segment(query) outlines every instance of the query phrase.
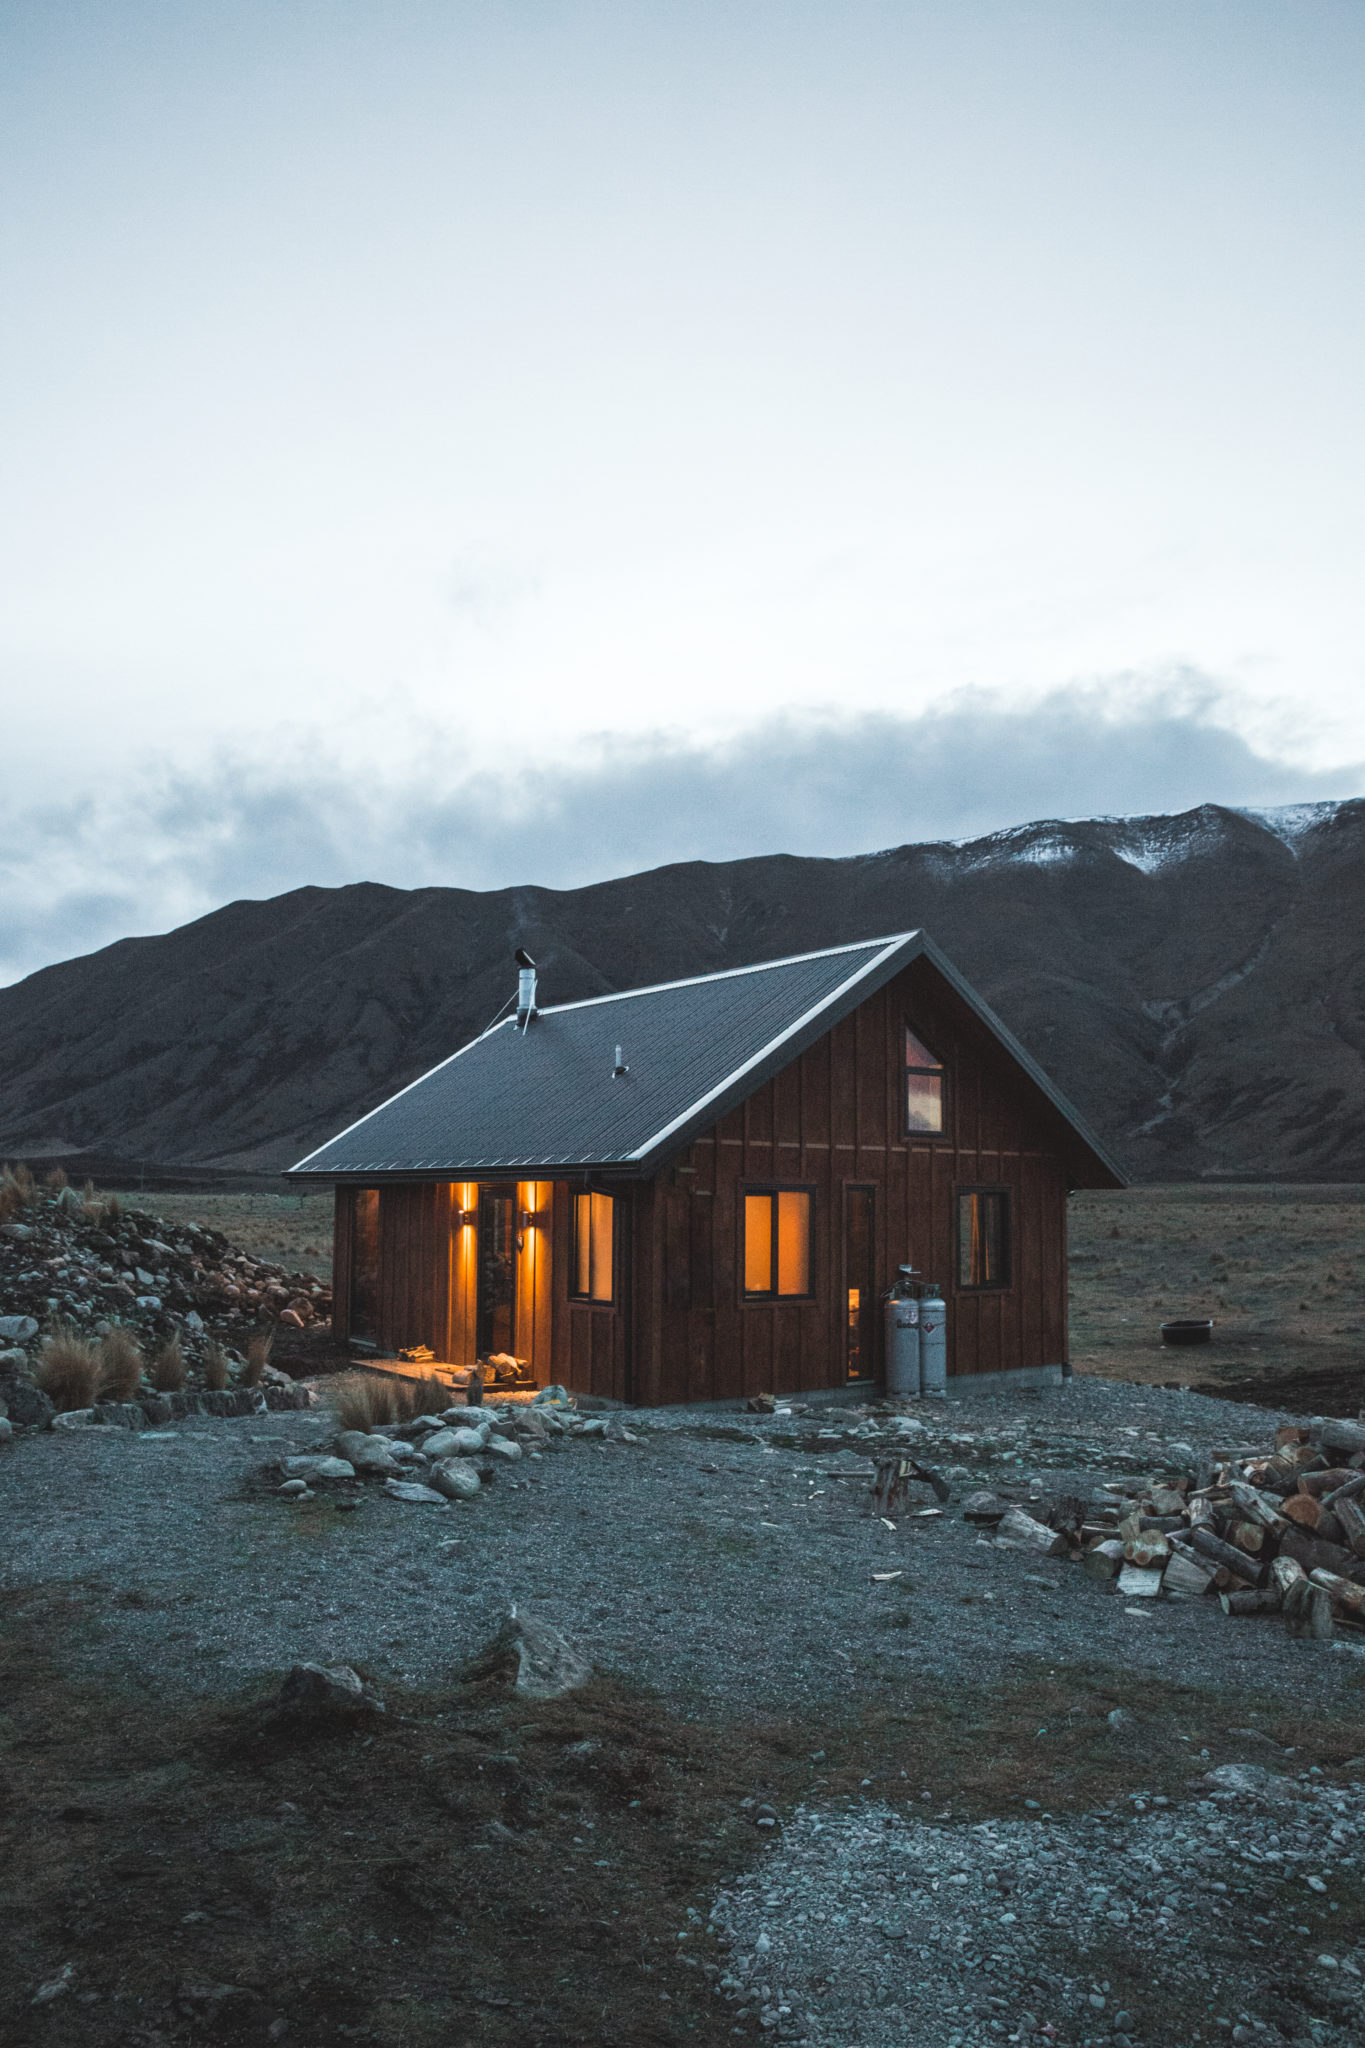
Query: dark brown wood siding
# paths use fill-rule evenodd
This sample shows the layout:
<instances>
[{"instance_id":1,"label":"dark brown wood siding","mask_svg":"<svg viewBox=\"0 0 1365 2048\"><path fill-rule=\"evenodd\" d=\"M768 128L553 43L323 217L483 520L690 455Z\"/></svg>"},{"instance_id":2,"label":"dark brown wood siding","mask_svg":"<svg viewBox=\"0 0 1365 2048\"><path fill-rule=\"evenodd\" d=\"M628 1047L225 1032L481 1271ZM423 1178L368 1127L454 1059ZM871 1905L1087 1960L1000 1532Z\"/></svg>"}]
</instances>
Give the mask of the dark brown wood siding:
<instances>
[{"instance_id":1,"label":"dark brown wood siding","mask_svg":"<svg viewBox=\"0 0 1365 2048\"><path fill-rule=\"evenodd\" d=\"M1066 1176L1056 1119L986 1030L933 971L917 962L704 1135L654 1184L658 1398L666 1403L829 1388L843 1380L846 1313L843 1267L845 1191L854 1186L874 1189L877 1268L884 1287L904 1260L944 1286L948 1303L949 1372L960 1375L1060 1363L1066 1354ZM741 1262L743 1194L756 1183L810 1187L815 1198L813 1298L789 1303L744 1300ZM958 1193L976 1187L1007 1188L1011 1197L1011 1276L1005 1289L971 1293L957 1285L955 1230ZM945 1133L936 1139L905 1136L903 1031L909 1023L946 1065Z\"/></svg>"},{"instance_id":2,"label":"dark brown wood siding","mask_svg":"<svg viewBox=\"0 0 1365 2048\"><path fill-rule=\"evenodd\" d=\"M651 1404L813 1390L843 1383L846 1328L843 1219L848 1188L873 1190L876 1271L885 1288L903 1260L946 1289L949 1374L966 1375L1061 1363L1066 1357L1066 1127L1032 1084L932 966L914 963L692 1144L653 1181L615 1187L615 1287L610 1305L571 1299L571 1196L583 1183L521 1183L517 1198L544 1220L529 1231L519 1275L517 1348L542 1382L559 1381L574 1391ZM453 1211L475 1205L474 1188L435 1183L386 1185L381 1192L380 1344L388 1350L423 1342L452 1364L468 1363L473 1347L473 1256ZM814 1200L812 1294L798 1302L743 1299L742 1234L744 1189L754 1185L808 1187ZM977 1293L958 1286L955 1231L958 1193L968 1188L1005 1188L1011 1196L1011 1270L1007 1287ZM904 1030L908 1024L945 1064L946 1124L942 1137L907 1136L904 1129ZM335 1273L338 1337L346 1339L351 1251L349 1190L337 1196ZM872 1363L881 1374L879 1312Z\"/></svg>"}]
</instances>

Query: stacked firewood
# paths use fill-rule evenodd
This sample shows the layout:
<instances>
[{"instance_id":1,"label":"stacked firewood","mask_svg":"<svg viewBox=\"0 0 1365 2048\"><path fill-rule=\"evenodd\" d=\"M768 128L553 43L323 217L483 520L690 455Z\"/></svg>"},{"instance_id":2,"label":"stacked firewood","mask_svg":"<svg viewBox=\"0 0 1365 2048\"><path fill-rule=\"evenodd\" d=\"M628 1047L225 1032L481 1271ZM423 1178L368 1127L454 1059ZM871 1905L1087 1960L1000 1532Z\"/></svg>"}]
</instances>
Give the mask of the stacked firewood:
<instances>
[{"instance_id":1,"label":"stacked firewood","mask_svg":"<svg viewBox=\"0 0 1365 2048\"><path fill-rule=\"evenodd\" d=\"M997 1540L1072 1560L1131 1599L1149 1599L1164 1595L1217 1595L1224 1613L1239 1616L1281 1614L1291 1634L1327 1639L1338 1628L1365 1628L1365 1423L1332 1420L1276 1429L1273 1449L1261 1452L1242 1450L1208 1460L1203 1471L1147 1481L1108 1483L1096 1498L1064 1497L1036 1514L978 1495L964 1506L968 1520L995 1524Z\"/></svg>"}]
</instances>

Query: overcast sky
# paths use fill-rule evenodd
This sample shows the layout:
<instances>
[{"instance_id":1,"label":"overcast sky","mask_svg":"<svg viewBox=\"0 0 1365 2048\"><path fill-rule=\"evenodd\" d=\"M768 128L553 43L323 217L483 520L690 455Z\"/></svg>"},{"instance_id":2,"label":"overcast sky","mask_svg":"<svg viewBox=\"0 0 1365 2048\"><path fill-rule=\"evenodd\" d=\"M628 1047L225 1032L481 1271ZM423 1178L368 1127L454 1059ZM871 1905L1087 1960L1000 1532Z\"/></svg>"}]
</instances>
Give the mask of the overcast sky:
<instances>
[{"instance_id":1,"label":"overcast sky","mask_svg":"<svg viewBox=\"0 0 1365 2048\"><path fill-rule=\"evenodd\" d=\"M9 828L0 851L0 978L228 900L314 881L576 883L671 858L765 851L840 851L1064 815L1360 794L1365 756L1364 8L1355 0L759 0L704 4L366 0L10 0L0 11L0 771Z\"/></svg>"}]
</instances>

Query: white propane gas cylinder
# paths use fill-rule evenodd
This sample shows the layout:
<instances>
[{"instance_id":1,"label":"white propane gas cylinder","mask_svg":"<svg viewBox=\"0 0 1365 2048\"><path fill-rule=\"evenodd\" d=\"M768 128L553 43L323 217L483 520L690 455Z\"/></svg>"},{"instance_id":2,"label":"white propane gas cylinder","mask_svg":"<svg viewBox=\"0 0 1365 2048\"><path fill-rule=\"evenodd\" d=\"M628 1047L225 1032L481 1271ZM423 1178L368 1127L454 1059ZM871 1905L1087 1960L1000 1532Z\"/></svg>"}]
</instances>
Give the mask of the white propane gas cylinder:
<instances>
[{"instance_id":1,"label":"white propane gas cylinder","mask_svg":"<svg viewBox=\"0 0 1365 2048\"><path fill-rule=\"evenodd\" d=\"M885 1388L888 1396L918 1397L921 1391L920 1366L920 1302L894 1292L885 1302Z\"/></svg>"},{"instance_id":2,"label":"white propane gas cylinder","mask_svg":"<svg viewBox=\"0 0 1365 2048\"><path fill-rule=\"evenodd\" d=\"M936 1283L930 1282L925 1286L919 1305L920 1374L922 1393L927 1396L946 1395L946 1303Z\"/></svg>"}]
</instances>

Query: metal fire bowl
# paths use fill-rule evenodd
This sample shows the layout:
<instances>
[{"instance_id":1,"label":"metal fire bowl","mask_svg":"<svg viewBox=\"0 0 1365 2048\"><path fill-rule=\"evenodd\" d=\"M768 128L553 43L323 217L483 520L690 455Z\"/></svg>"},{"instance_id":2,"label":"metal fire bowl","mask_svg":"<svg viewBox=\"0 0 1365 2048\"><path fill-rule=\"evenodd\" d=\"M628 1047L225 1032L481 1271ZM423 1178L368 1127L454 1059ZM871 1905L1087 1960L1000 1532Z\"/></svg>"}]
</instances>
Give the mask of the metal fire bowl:
<instances>
[{"instance_id":1,"label":"metal fire bowl","mask_svg":"<svg viewBox=\"0 0 1365 2048\"><path fill-rule=\"evenodd\" d=\"M1206 1344L1211 1341L1213 1329L1212 1319L1179 1319L1165 1322L1159 1327L1163 1344L1175 1346L1186 1346Z\"/></svg>"}]
</instances>

